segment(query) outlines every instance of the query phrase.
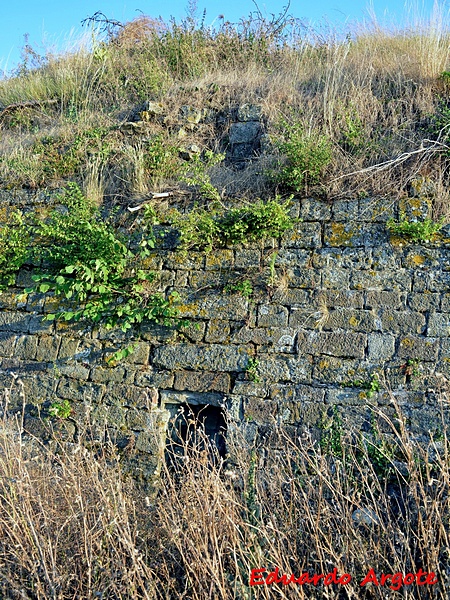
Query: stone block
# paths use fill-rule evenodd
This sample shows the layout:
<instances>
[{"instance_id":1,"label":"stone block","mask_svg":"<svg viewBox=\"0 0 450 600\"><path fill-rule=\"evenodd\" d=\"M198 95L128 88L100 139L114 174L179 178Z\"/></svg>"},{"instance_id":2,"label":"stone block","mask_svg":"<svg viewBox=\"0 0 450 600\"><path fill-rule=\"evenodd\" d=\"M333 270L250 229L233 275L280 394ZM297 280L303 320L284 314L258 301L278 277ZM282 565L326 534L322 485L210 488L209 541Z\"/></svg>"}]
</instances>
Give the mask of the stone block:
<instances>
[{"instance_id":1,"label":"stone block","mask_svg":"<svg viewBox=\"0 0 450 600\"><path fill-rule=\"evenodd\" d=\"M311 292L303 289L289 288L285 289L279 289L274 292L272 296L272 301L275 303L287 306L305 307L311 305L312 299Z\"/></svg>"},{"instance_id":2,"label":"stone block","mask_svg":"<svg viewBox=\"0 0 450 600\"><path fill-rule=\"evenodd\" d=\"M276 422L279 414L280 405L278 401L253 397L249 397L244 403L244 420L257 423L262 425Z\"/></svg>"},{"instance_id":3,"label":"stone block","mask_svg":"<svg viewBox=\"0 0 450 600\"><path fill-rule=\"evenodd\" d=\"M312 361L311 357L301 356L295 357L289 357L287 360L287 364L289 372L289 381L298 384L305 384L311 382L312 366Z\"/></svg>"},{"instance_id":4,"label":"stone block","mask_svg":"<svg viewBox=\"0 0 450 600\"><path fill-rule=\"evenodd\" d=\"M325 398L325 403L333 405L366 405L368 400L367 395L367 391L359 388L351 389L335 389L331 388L326 391Z\"/></svg>"},{"instance_id":5,"label":"stone block","mask_svg":"<svg viewBox=\"0 0 450 600\"><path fill-rule=\"evenodd\" d=\"M189 341L193 342L198 343L202 341L205 333L206 327L206 323L202 321L192 321L186 326L181 329L182 336Z\"/></svg>"},{"instance_id":6,"label":"stone block","mask_svg":"<svg viewBox=\"0 0 450 600\"><path fill-rule=\"evenodd\" d=\"M224 404L224 395L220 393L183 391L163 390L160 392L161 402L162 406L178 404L199 405L210 405L218 407L222 407Z\"/></svg>"},{"instance_id":7,"label":"stone block","mask_svg":"<svg viewBox=\"0 0 450 600\"><path fill-rule=\"evenodd\" d=\"M225 320L230 319L236 320L245 319L248 313L248 300L238 295L227 296L209 295L205 297L191 300L187 297L184 301L183 298L178 306L180 318L196 318L219 319Z\"/></svg>"},{"instance_id":8,"label":"stone block","mask_svg":"<svg viewBox=\"0 0 450 600\"><path fill-rule=\"evenodd\" d=\"M381 311L381 322L383 331L392 332L399 334L406 334L410 333L415 334L420 334L424 333L425 325L425 318L423 314L414 312L402 311L398 311L386 309Z\"/></svg>"},{"instance_id":9,"label":"stone block","mask_svg":"<svg viewBox=\"0 0 450 600\"><path fill-rule=\"evenodd\" d=\"M29 332L29 326L31 318L27 313L4 311L0 313L0 331L12 332L27 333Z\"/></svg>"},{"instance_id":10,"label":"stone block","mask_svg":"<svg viewBox=\"0 0 450 600\"><path fill-rule=\"evenodd\" d=\"M351 200L345 199L343 200L335 200L332 205L332 218L337 221L351 221L358 220L359 214L359 200Z\"/></svg>"},{"instance_id":11,"label":"stone block","mask_svg":"<svg viewBox=\"0 0 450 600\"><path fill-rule=\"evenodd\" d=\"M232 394L242 396L255 397L264 398L268 396L268 392L267 387L260 383L244 380L237 380L234 385L232 390Z\"/></svg>"},{"instance_id":12,"label":"stone block","mask_svg":"<svg viewBox=\"0 0 450 600\"><path fill-rule=\"evenodd\" d=\"M370 249L354 248L322 248L314 253L312 261L314 268L322 269L326 268L337 269L369 269L372 265L372 254Z\"/></svg>"},{"instance_id":13,"label":"stone block","mask_svg":"<svg viewBox=\"0 0 450 600\"><path fill-rule=\"evenodd\" d=\"M36 358L37 346L38 339L34 336L26 335L22 335L17 338L15 349L14 352L14 356L20 359L25 360L33 360Z\"/></svg>"},{"instance_id":14,"label":"stone block","mask_svg":"<svg viewBox=\"0 0 450 600\"><path fill-rule=\"evenodd\" d=\"M311 308L304 308L292 307L290 311L289 320L289 327L295 329L299 328L312 329L319 327L324 317L324 313L319 306L311 306Z\"/></svg>"},{"instance_id":15,"label":"stone block","mask_svg":"<svg viewBox=\"0 0 450 600\"><path fill-rule=\"evenodd\" d=\"M315 292L314 297L314 305L318 307L335 308L339 307L352 308L358 308L362 309L364 306L364 294L362 291L350 290L339 290L323 289Z\"/></svg>"},{"instance_id":16,"label":"stone block","mask_svg":"<svg viewBox=\"0 0 450 600\"><path fill-rule=\"evenodd\" d=\"M56 393L59 398L71 400L85 401L91 403L98 403L102 400L105 390L105 386L78 380L62 378L59 382Z\"/></svg>"},{"instance_id":17,"label":"stone block","mask_svg":"<svg viewBox=\"0 0 450 600\"><path fill-rule=\"evenodd\" d=\"M196 345L188 344L176 344L168 346L161 346L155 349L153 360L153 365L160 368L171 370L180 370L185 369L226 372L233 371L244 371L246 367L251 350L252 349L244 346L231 346L214 344L208 345L200 344Z\"/></svg>"},{"instance_id":18,"label":"stone block","mask_svg":"<svg viewBox=\"0 0 450 600\"><path fill-rule=\"evenodd\" d=\"M259 105L248 103L241 105L238 107L237 117L240 122L244 122L259 121L262 116L262 107Z\"/></svg>"},{"instance_id":19,"label":"stone block","mask_svg":"<svg viewBox=\"0 0 450 600\"><path fill-rule=\"evenodd\" d=\"M228 271L190 271L189 274L188 280L190 288L189 293L190 294L197 289L223 287L227 283L229 278Z\"/></svg>"},{"instance_id":20,"label":"stone block","mask_svg":"<svg viewBox=\"0 0 450 600\"><path fill-rule=\"evenodd\" d=\"M311 267L311 251L306 249L289 249L282 247L277 254L275 262L275 267L288 267L292 268L307 267Z\"/></svg>"},{"instance_id":21,"label":"stone block","mask_svg":"<svg viewBox=\"0 0 450 600\"><path fill-rule=\"evenodd\" d=\"M279 353L287 353L294 352L296 330L292 328L280 328L274 327L264 328L258 327L254 328L245 326L237 330L233 335L231 341L237 344L246 344L251 343L263 348L268 352L273 351Z\"/></svg>"},{"instance_id":22,"label":"stone block","mask_svg":"<svg viewBox=\"0 0 450 600\"><path fill-rule=\"evenodd\" d=\"M165 259L164 264L165 268L173 270L188 270L203 269L205 264L205 254L202 252L190 251L188 255L176 252L168 252Z\"/></svg>"},{"instance_id":23,"label":"stone block","mask_svg":"<svg viewBox=\"0 0 450 600\"><path fill-rule=\"evenodd\" d=\"M60 346L61 342L61 338L58 336L40 336L36 354L36 360L41 361L54 361L57 359Z\"/></svg>"},{"instance_id":24,"label":"stone block","mask_svg":"<svg viewBox=\"0 0 450 600\"><path fill-rule=\"evenodd\" d=\"M401 260L402 254L397 248L391 245L382 244L380 245L376 245L372 249L372 269L377 270L389 270L401 268L402 264Z\"/></svg>"},{"instance_id":25,"label":"stone block","mask_svg":"<svg viewBox=\"0 0 450 600\"><path fill-rule=\"evenodd\" d=\"M78 363L62 363L58 361L56 364L57 371L59 374L67 376L71 378L87 381L90 373L90 369Z\"/></svg>"},{"instance_id":26,"label":"stone block","mask_svg":"<svg viewBox=\"0 0 450 600\"><path fill-rule=\"evenodd\" d=\"M254 268L260 266L261 256L261 252L256 249L240 249L235 251L235 268Z\"/></svg>"},{"instance_id":27,"label":"stone block","mask_svg":"<svg viewBox=\"0 0 450 600\"><path fill-rule=\"evenodd\" d=\"M45 333L50 334L55 330L54 323L55 322L44 320L42 316L38 315L34 315L30 317L28 329L30 334L37 333Z\"/></svg>"},{"instance_id":28,"label":"stone block","mask_svg":"<svg viewBox=\"0 0 450 600\"><path fill-rule=\"evenodd\" d=\"M416 359L422 361L436 361L437 359L439 348L439 339L427 338L408 335L400 338L398 357L405 359Z\"/></svg>"},{"instance_id":29,"label":"stone block","mask_svg":"<svg viewBox=\"0 0 450 600\"><path fill-rule=\"evenodd\" d=\"M288 323L288 318L289 312L285 307L274 305L260 305L258 308L258 327L286 327Z\"/></svg>"},{"instance_id":30,"label":"stone block","mask_svg":"<svg viewBox=\"0 0 450 600\"><path fill-rule=\"evenodd\" d=\"M213 319L208 322L208 324L205 339L206 343L217 343L226 342L229 337L230 333L230 329L229 322L225 320Z\"/></svg>"},{"instance_id":31,"label":"stone block","mask_svg":"<svg viewBox=\"0 0 450 600\"><path fill-rule=\"evenodd\" d=\"M437 249L433 249L420 246L413 249L406 249L402 261L402 267L413 269L429 269L438 267L442 261L442 252Z\"/></svg>"},{"instance_id":32,"label":"stone block","mask_svg":"<svg viewBox=\"0 0 450 600\"><path fill-rule=\"evenodd\" d=\"M123 381L125 374L125 370L122 366L118 366L113 368L104 367L100 366L95 366L91 371L90 376L90 380L96 382L106 383L110 382L119 383Z\"/></svg>"},{"instance_id":33,"label":"stone block","mask_svg":"<svg viewBox=\"0 0 450 600\"><path fill-rule=\"evenodd\" d=\"M387 242L388 236L382 225L372 225L355 221L347 218L345 222L334 222L329 224L325 224L324 235L324 245L334 247L370 247L381 241Z\"/></svg>"},{"instance_id":34,"label":"stone block","mask_svg":"<svg viewBox=\"0 0 450 600\"><path fill-rule=\"evenodd\" d=\"M58 353L58 360L64 360L73 359L77 353L80 345L80 341L76 339L66 337L62 337Z\"/></svg>"},{"instance_id":35,"label":"stone block","mask_svg":"<svg viewBox=\"0 0 450 600\"><path fill-rule=\"evenodd\" d=\"M350 279L350 271L334 268L328 267L330 268L324 268L320 270L321 278L321 284L322 288L329 289L335 289L339 290L348 288Z\"/></svg>"},{"instance_id":36,"label":"stone block","mask_svg":"<svg viewBox=\"0 0 450 600\"><path fill-rule=\"evenodd\" d=\"M412 287L413 275L409 270L400 269L396 271L386 271L364 270L352 272L350 282L350 289L373 291L410 291Z\"/></svg>"},{"instance_id":37,"label":"stone block","mask_svg":"<svg viewBox=\"0 0 450 600\"><path fill-rule=\"evenodd\" d=\"M427 331L427 335L432 337L435 336L446 337L450 336L450 313L438 313L432 312L429 316Z\"/></svg>"},{"instance_id":38,"label":"stone block","mask_svg":"<svg viewBox=\"0 0 450 600\"><path fill-rule=\"evenodd\" d=\"M257 355L258 365L258 375L261 379L261 381L270 381L274 382L285 381L290 381L290 371L288 362L286 358L281 356L266 355Z\"/></svg>"},{"instance_id":39,"label":"stone block","mask_svg":"<svg viewBox=\"0 0 450 600\"><path fill-rule=\"evenodd\" d=\"M364 333L332 332L304 331L298 331L298 351L299 355L311 354L316 355L324 354L337 357L360 358L364 358L367 341L367 337Z\"/></svg>"},{"instance_id":40,"label":"stone block","mask_svg":"<svg viewBox=\"0 0 450 600\"><path fill-rule=\"evenodd\" d=\"M370 380L370 373L371 365L364 363L357 359L341 358L330 356L321 356L315 358L312 376L314 381L318 383L337 384L343 384L351 381L360 380Z\"/></svg>"},{"instance_id":41,"label":"stone block","mask_svg":"<svg viewBox=\"0 0 450 600\"><path fill-rule=\"evenodd\" d=\"M391 359L395 351L395 337L386 334L376 333L370 333L368 336L368 359L373 362L381 364L384 361Z\"/></svg>"},{"instance_id":42,"label":"stone block","mask_svg":"<svg viewBox=\"0 0 450 600\"><path fill-rule=\"evenodd\" d=\"M283 246L290 248L320 248L322 245L322 240L321 227L320 223L299 222L294 225L294 227L283 236Z\"/></svg>"},{"instance_id":43,"label":"stone block","mask_svg":"<svg viewBox=\"0 0 450 600\"><path fill-rule=\"evenodd\" d=\"M309 289L316 289L320 287L321 283L321 274L313 269L288 268L285 275L288 281L290 286L294 288Z\"/></svg>"},{"instance_id":44,"label":"stone block","mask_svg":"<svg viewBox=\"0 0 450 600\"><path fill-rule=\"evenodd\" d=\"M447 292L450 288L450 272L444 271L434 270L432 271L415 271L414 273L413 292Z\"/></svg>"},{"instance_id":45,"label":"stone block","mask_svg":"<svg viewBox=\"0 0 450 600\"><path fill-rule=\"evenodd\" d=\"M262 132L262 127L261 123L254 121L250 121L246 122L232 123L230 127L229 134L229 141L231 145L240 144L253 144Z\"/></svg>"},{"instance_id":46,"label":"stone block","mask_svg":"<svg viewBox=\"0 0 450 600\"><path fill-rule=\"evenodd\" d=\"M300 212L299 214L300 218L304 221L326 221L331 219L331 205L327 204L321 200L316 199L312 198L306 198L301 200Z\"/></svg>"},{"instance_id":47,"label":"stone block","mask_svg":"<svg viewBox=\"0 0 450 600\"><path fill-rule=\"evenodd\" d=\"M206 261L205 270L228 270L232 268L234 264L234 254L233 250L229 249L219 249L206 255Z\"/></svg>"},{"instance_id":48,"label":"stone block","mask_svg":"<svg viewBox=\"0 0 450 600\"><path fill-rule=\"evenodd\" d=\"M380 325L377 322L376 316L373 312L366 310L339 307L329 311L326 319L323 324L323 329L340 329L350 331L359 331L367 333L378 330Z\"/></svg>"},{"instance_id":49,"label":"stone block","mask_svg":"<svg viewBox=\"0 0 450 600\"><path fill-rule=\"evenodd\" d=\"M4 333L0 333L0 357L12 357L13 355L16 340L18 336L6 332Z\"/></svg>"},{"instance_id":50,"label":"stone block","mask_svg":"<svg viewBox=\"0 0 450 600\"><path fill-rule=\"evenodd\" d=\"M376 309L382 307L388 307L395 310L406 308L406 294L396 291L391 292L389 291L367 291L365 297L365 309Z\"/></svg>"},{"instance_id":51,"label":"stone block","mask_svg":"<svg viewBox=\"0 0 450 600\"><path fill-rule=\"evenodd\" d=\"M230 391L230 375L227 373L214 372L180 371L175 373L175 378L174 389L180 391L187 390L197 392L208 392L213 391L227 393Z\"/></svg>"},{"instance_id":52,"label":"stone block","mask_svg":"<svg viewBox=\"0 0 450 600\"><path fill-rule=\"evenodd\" d=\"M390 218L397 218L397 209L396 202L389 198L365 198L359 200L359 207L358 218L363 221L386 223Z\"/></svg>"},{"instance_id":53,"label":"stone block","mask_svg":"<svg viewBox=\"0 0 450 600\"><path fill-rule=\"evenodd\" d=\"M121 362L125 364L142 365L148 364L150 346L148 343L136 342L132 342L135 347L132 353L122 360Z\"/></svg>"},{"instance_id":54,"label":"stone block","mask_svg":"<svg viewBox=\"0 0 450 600\"><path fill-rule=\"evenodd\" d=\"M135 376L135 382L137 386L144 387L168 388L172 387L174 380L174 374L169 371L161 371L155 370L150 367L144 369L137 372Z\"/></svg>"}]
</instances>

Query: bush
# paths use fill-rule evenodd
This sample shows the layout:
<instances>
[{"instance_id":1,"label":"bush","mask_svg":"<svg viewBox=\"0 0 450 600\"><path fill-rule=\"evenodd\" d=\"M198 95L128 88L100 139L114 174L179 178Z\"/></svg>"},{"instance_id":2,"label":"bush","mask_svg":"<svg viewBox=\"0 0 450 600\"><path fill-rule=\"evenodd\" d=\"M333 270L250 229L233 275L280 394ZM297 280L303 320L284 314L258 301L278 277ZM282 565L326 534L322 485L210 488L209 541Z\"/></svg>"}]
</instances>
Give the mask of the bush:
<instances>
[{"instance_id":1,"label":"bush","mask_svg":"<svg viewBox=\"0 0 450 600\"><path fill-rule=\"evenodd\" d=\"M298 192L305 190L309 187L320 183L326 169L332 158L332 146L328 137L315 131L307 133L302 125L298 123L290 124L283 120L281 124L283 140L274 139L273 143L286 160L285 164L280 166L278 171L272 173L272 177L279 183Z\"/></svg>"},{"instance_id":2,"label":"bush","mask_svg":"<svg viewBox=\"0 0 450 600\"><path fill-rule=\"evenodd\" d=\"M69 185L61 200L68 207L66 212L54 211L48 221L40 223L37 228L40 244L36 251L47 267L46 271L32 277L36 282L36 290L44 293L51 292L65 299L67 307L54 314L47 315L47 319L63 319L67 321L85 319L95 323L102 322L107 328L118 327L125 331L145 320L169 324L178 313L173 304L174 297L166 299L160 294L151 293L150 286L156 274L139 269L140 260L148 253L148 248L154 244L151 234L142 240L138 251L132 252L126 245L125 238L117 234L109 223L102 220L97 209L89 204L75 183Z\"/></svg>"},{"instance_id":3,"label":"bush","mask_svg":"<svg viewBox=\"0 0 450 600\"><path fill-rule=\"evenodd\" d=\"M214 247L238 244L243 244L265 238L280 238L284 232L292 227L293 222L288 213L289 201L283 204L278 198L266 202L260 201L245 207L237 208L218 214L213 214L204 210L194 210L185 216L179 215L173 218L173 224L179 229L180 237L180 250L185 251L192 248L203 249L208 252Z\"/></svg>"},{"instance_id":4,"label":"bush","mask_svg":"<svg viewBox=\"0 0 450 600\"><path fill-rule=\"evenodd\" d=\"M422 221L409 221L403 218L398 222L397 222L390 218L387 222L387 228L392 234L406 238L414 242L424 242L433 241L444 223L444 218L436 222L430 219L426 219Z\"/></svg>"},{"instance_id":5,"label":"bush","mask_svg":"<svg viewBox=\"0 0 450 600\"><path fill-rule=\"evenodd\" d=\"M24 217L18 212L13 215L11 222L0 228L0 290L10 285L14 285L16 273L24 263L29 255L30 239L30 235L25 223Z\"/></svg>"}]
</instances>

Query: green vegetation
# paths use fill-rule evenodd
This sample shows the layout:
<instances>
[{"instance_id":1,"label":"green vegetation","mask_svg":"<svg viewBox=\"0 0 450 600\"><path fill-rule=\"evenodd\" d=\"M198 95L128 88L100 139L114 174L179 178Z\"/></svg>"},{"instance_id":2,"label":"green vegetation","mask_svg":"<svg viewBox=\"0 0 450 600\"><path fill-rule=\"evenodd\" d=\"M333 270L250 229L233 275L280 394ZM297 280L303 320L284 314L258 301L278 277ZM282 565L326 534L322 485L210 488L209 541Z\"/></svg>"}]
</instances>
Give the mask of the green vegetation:
<instances>
[{"instance_id":1,"label":"green vegetation","mask_svg":"<svg viewBox=\"0 0 450 600\"><path fill-rule=\"evenodd\" d=\"M249 279L245 279L245 280L234 283L227 284L224 289L227 292L234 293L238 293L245 298L250 299L254 291L252 283Z\"/></svg>"},{"instance_id":2,"label":"green vegetation","mask_svg":"<svg viewBox=\"0 0 450 600\"><path fill-rule=\"evenodd\" d=\"M52 403L48 411L50 416L59 419L68 419L72 414L74 412L68 399L60 401L56 401Z\"/></svg>"},{"instance_id":3,"label":"green vegetation","mask_svg":"<svg viewBox=\"0 0 450 600\"><path fill-rule=\"evenodd\" d=\"M24 263L29 253L30 239L30 235L25 224L24 218L19 212L15 212L12 217L9 224L0 226L0 290L14 284L17 272Z\"/></svg>"},{"instance_id":4,"label":"green vegetation","mask_svg":"<svg viewBox=\"0 0 450 600\"><path fill-rule=\"evenodd\" d=\"M61 297L64 301L60 311L46 316L47 320L60 319L75 321L85 319L93 323L102 323L108 328L119 327L124 331L146 320L160 323L171 324L178 314L174 304L174 295L166 299L161 294L153 293L151 285L155 278L154 272L144 272L139 266L140 260L148 254L148 247L152 247L154 242L150 236L142 239L138 250L134 252L127 246L125 238L116 233L111 224L101 218L97 209L89 204L75 183L69 185L61 200L68 209L63 212L54 210L48 220L36 224L35 235L39 237L39 245L34 247L34 252L46 266L45 271L33 276L37 291Z\"/></svg>"},{"instance_id":5,"label":"green vegetation","mask_svg":"<svg viewBox=\"0 0 450 600\"><path fill-rule=\"evenodd\" d=\"M399 222L389 219L387 222L387 227L391 234L405 238L414 242L426 242L433 241L446 220L443 218L436 222L431 219L425 219L422 221L409 221L403 216Z\"/></svg>"},{"instance_id":6,"label":"green vegetation","mask_svg":"<svg viewBox=\"0 0 450 600\"><path fill-rule=\"evenodd\" d=\"M371 398L380 391L380 384L379 377L376 373L372 373L369 381L362 380L358 380L348 381L341 384L342 387L354 387L361 388L366 390L365 394L367 398Z\"/></svg>"},{"instance_id":7,"label":"green vegetation","mask_svg":"<svg viewBox=\"0 0 450 600\"><path fill-rule=\"evenodd\" d=\"M342 458L343 454L343 433L342 420L336 405L335 404L331 417L327 418L325 414L322 414L319 424L320 436L319 444L322 452L326 455L335 457Z\"/></svg>"},{"instance_id":8,"label":"green vegetation","mask_svg":"<svg viewBox=\"0 0 450 600\"><path fill-rule=\"evenodd\" d=\"M316 185L320 182L325 171L332 159L332 147L330 139L326 136L315 131L306 131L303 125L297 122L289 123L283 120L280 124L282 139L273 138L273 142L279 151L286 160L286 164L282 164L277 170L271 173L276 182L285 186L297 192L307 191L309 187Z\"/></svg>"},{"instance_id":9,"label":"green vegetation","mask_svg":"<svg viewBox=\"0 0 450 600\"><path fill-rule=\"evenodd\" d=\"M258 383L260 382L260 378L258 374L259 361L255 358L253 357L249 357L246 368L246 375L248 380L254 382L254 383Z\"/></svg>"},{"instance_id":10,"label":"green vegetation","mask_svg":"<svg viewBox=\"0 0 450 600\"><path fill-rule=\"evenodd\" d=\"M172 223L179 230L180 238L180 249L185 252L190 249L196 248L210 252L214 247L248 243L265 238L279 238L294 224L288 213L289 202L282 202L277 198L266 202L260 201L241 208L236 208L221 212L210 212L204 209L193 210L186 215L177 214L172 217Z\"/></svg>"}]
</instances>

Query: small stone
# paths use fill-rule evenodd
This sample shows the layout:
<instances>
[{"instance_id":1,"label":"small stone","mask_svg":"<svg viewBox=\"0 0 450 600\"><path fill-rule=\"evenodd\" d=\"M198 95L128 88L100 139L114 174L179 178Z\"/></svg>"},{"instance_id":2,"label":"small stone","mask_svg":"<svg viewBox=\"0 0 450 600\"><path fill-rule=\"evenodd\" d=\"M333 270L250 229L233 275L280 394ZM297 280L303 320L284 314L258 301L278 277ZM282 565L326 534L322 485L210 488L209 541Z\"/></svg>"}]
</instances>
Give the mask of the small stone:
<instances>
[{"instance_id":1,"label":"small stone","mask_svg":"<svg viewBox=\"0 0 450 600\"><path fill-rule=\"evenodd\" d=\"M376 513L372 510L367 508L364 508L355 510L352 514L352 518L356 525L367 525L369 526L374 524L378 525L380 524L380 520Z\"/></svg>"}]
</instances>

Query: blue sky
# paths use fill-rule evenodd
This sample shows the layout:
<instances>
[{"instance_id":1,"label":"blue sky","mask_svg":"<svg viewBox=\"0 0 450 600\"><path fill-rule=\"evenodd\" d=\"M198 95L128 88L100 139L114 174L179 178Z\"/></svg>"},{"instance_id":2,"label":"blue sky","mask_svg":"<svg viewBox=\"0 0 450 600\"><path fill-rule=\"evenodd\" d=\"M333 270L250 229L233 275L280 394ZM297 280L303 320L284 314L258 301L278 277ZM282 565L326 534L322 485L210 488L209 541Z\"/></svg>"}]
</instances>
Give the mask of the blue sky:
<instances>
[{"instance_id":1,"label":"blue sky","mask_svg":"<svg viewBox=\"0 0 450 600\"><path fill-rule=\"evenodd\" d=\"M178 21L186 16L188 0L175 0L163 3L152 0L95 0L80 0L63 4L58 0L22 0L8 1L4 0L5 5L2 11L2 34L0 40L0 71L10 71L19 64L21 49L24 44L24 35L28 34L29 44L40 54L45 54L46 49L61 51L67 43L73 43L86 29L81 27L81 20L100 10L109 17L124 22L131 20L139 14L139 10L152 17L162 16L166 20L173 15ZM318 27L325 19L329 23L339 25L350 21L367 19L369 14L367 1L349 0L291 0L290 13ZM206 8L206 24L210 26L221 13L229 21L235 22L256 9L252 0L198 0L198 15ZM403 0L372 0L373 10L381 22L385 19L403 23L412 9L406 7ZM259 0L258 5L263 14L279 13L286 2L282 0ZM432 12L434 0L419 0L414 4L426 19Z\"/></svg>"}]
</instances>

